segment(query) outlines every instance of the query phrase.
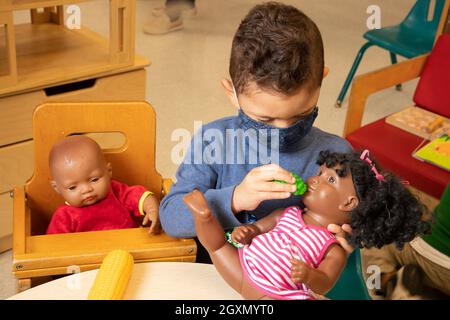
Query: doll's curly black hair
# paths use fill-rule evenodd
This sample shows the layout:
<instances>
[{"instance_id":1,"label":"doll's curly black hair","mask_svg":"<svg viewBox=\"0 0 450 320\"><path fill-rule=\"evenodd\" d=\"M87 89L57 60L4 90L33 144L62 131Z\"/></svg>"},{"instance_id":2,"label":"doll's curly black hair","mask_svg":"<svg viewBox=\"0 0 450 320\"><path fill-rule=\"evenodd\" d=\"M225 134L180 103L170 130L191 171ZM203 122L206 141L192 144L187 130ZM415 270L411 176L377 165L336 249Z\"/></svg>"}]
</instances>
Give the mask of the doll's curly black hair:
<instances>
[{"instance_id":1,"label":"doll's curly black hair","mask_svg":"<svg viewBox=\"0 0 450 320\"><path fill-rule=\"evenodd\" d=\"M358 206L350 213L351 219L352 235L347 236L348 242L355 247L378 248L394 242L399 249L418 235L429 232L430 228L429 223L422 220L426 208L404 185L395 175L383 171L384 180L377 180L370 164L364 160L360 159L360 153L355 152L347 153L335 153L327 150L321 151L317 160L318 165L324 165L329 168L341 167L336 171L339 177L345 177L350 171L359 202ZM371 159L373 164L379 170L377 163Z\"/></svg>"}]
</instances>

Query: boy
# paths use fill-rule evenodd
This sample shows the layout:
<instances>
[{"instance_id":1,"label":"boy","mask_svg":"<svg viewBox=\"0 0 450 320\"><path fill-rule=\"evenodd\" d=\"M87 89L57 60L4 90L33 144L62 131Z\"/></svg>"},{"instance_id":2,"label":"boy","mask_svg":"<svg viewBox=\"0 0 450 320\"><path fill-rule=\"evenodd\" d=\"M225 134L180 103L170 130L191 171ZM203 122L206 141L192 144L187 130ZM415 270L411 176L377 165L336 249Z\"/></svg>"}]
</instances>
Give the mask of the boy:
<instances>
[{"instance_id":1,"label":"boy","mask_svg":"<svg viewBox=\"0 0 450 320\"><path fill-rule=\"evenodd\" d=\"M163 200L160 207L160 219L165 232L176 237L195 237L194 221L182 198L195 188L201 191L221 224L225 229L260 219L276 209L298 204L300 197L291 195L295 190L293 172L305 179L316 174L318 169L315 160L321 150L330 149L336 152L348 152L352 149L344 139L312 127L318 112L317 104L322 80L328 71L324 66L324 53L321 35L316 25L304 14L294 7L274 2L254 6L241 23L233 39L229 71L232 80L222 79L223 87L232 104L239 109L239 115L218 120L204 126L193 139L187 154L176 175L177 182L172 187L170 192ZM271 164L266 164L268 159L259 153L255 158L251 155L265 148L271 150ZM225 139L208 139L210 134L220 132ZM238 137L237 145L227 139L231 133ZM284 180L286 184L274 183L273 180ZM340 237L346 250L349 245ZM239 132L244 134L244 138L239 140ZM244 157L239 156L244 151Z\"/></svg>"}]
</instances>

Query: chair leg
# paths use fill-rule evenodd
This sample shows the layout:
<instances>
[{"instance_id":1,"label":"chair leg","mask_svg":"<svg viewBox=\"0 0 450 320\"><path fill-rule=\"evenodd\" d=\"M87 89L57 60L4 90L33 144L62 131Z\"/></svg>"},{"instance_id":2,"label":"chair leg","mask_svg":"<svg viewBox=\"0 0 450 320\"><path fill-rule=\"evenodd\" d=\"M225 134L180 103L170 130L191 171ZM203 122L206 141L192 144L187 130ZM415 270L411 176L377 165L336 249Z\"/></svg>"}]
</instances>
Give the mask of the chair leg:
<instances>
[{"instance_id":1,"label":"chair leg","mask_svg":"<svg viewBox=\"0 0 450 320\"><path fill-rule=\"evenodd\" d=\"M394 64L397 64L397 57L395 53L391 52L390 53L391 62L394 66ZM402 84L398 84L395 86L397 91L402 91Z\"/></svg>"},{"instance_id":2,"label":"chair leg","mask_svg":"<svg viewBox=\"0 0 450 320\"><path fill-rule=\"evenodd\" d=\"M22 292L31 288L31 278L27 278L29 279L19 279L17 282L17 288L16 288L18 293Z\"/></svg>"},{"instance_id":3,"label":"chair leg","mask_svg":"<svg viewBox=\"0 0 450 320\"><path fill-rule=\"evenodd\" d=\"M352 66L343 86L338 97L335 105L337 108L341 107L343 101L348 90L359 65L366 50L374 44L370 42L368 42L362 46L357 55Z\"/></svg>"}]
</instances>

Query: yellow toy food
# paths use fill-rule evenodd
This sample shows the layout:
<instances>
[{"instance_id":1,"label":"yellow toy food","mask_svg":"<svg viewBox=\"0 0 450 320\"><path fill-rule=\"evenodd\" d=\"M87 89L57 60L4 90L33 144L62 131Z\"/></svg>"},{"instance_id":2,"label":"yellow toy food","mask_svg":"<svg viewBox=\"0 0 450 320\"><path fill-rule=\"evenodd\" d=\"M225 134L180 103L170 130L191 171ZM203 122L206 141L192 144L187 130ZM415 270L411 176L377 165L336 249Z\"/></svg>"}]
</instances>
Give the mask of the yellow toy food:
<instances>
[{"instance_id":1,"label":"yellow toy food","mask_svg":"<svg viewBox=\"0 0 450 320\"><path fill-rule=\"evenodd\" d=\"M134 260L132 255L126 251L122 250L113 250L104 258L88 296L88 300L121 300L124 294L133 268Z\"/></svg>"}]
</instances>

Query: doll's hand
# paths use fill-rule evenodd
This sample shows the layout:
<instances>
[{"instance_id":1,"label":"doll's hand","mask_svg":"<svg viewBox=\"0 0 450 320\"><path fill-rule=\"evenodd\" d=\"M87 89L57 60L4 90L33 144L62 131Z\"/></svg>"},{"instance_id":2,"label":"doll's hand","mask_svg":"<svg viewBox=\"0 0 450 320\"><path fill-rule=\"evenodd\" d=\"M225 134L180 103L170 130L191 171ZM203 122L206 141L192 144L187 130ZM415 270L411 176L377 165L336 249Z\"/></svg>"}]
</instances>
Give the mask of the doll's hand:
<instances>
[{"instance_id":1,"label":"doll's hand","mask_svg":"<svg viewBox=\"0 0 450 320\"><path fill-rule=\"evenodd\" d=\"M311 267L304 262L296 259L292 259L290 260L292 264L291 278L294 282L295 283L303 283L307 284L308 282L309 275L311 271Z\"/></svg>"},{"instance_id":2,"label":"doll's hand","mask_svg":"<svg viewBox=\"0 0 450 320\"><path fill-rule=\"evenodd\" d=\"M285 199L290 197L292 192L296 192L295 179L291 173L275 164L270 164L254 168L250 171L239 185L237 185L233 193L232 200L232 209L235 214L245 210L250 211L256 209L262 201L273 199ZM272 180L281 180L287 182L287 184L277 183Z\"/></svg>"},{"instance_id":3,"label":"doll's hand","mask_svg":"<svg viewBox=\"0 0 450 320\"><path fill-rule=\"evenodd\" d=\"M336 239L346 252L348 256L349 255L353 252L354 248L350 245L346 239L346 234L352 234L352 229L349 224L345 224L341 226L334 224L330 224L327 229L331 232L335 234L336 238Z\"/></svg>"},{"instance_id":4,"label":"doll's hand","mask_svg":"<svg viewBox=\"0 0 450 320\"><path fill-rule=\"evenodd\" d=\"M143 207L145 215L142 224L145 225L150 222L149 234L152 235L159 234L161 231L161 225L159 219L159 203L155 196L152 196L152 195L147 197L144 201Z\"/></svg>"},{"instance_id":5,"label":"doll's hand","mask_svg":"<svg viewBox=\"0 0 450 320\"><path fill-rule=\"evenodd\" d=\"M231 239L236 242L245 245L250 244L253 238L259 234L261 234L260 233L259 229L255 226L250 224L248 225L244 225L236 227L231 234Z\"/></svg>"}]
</instances>

